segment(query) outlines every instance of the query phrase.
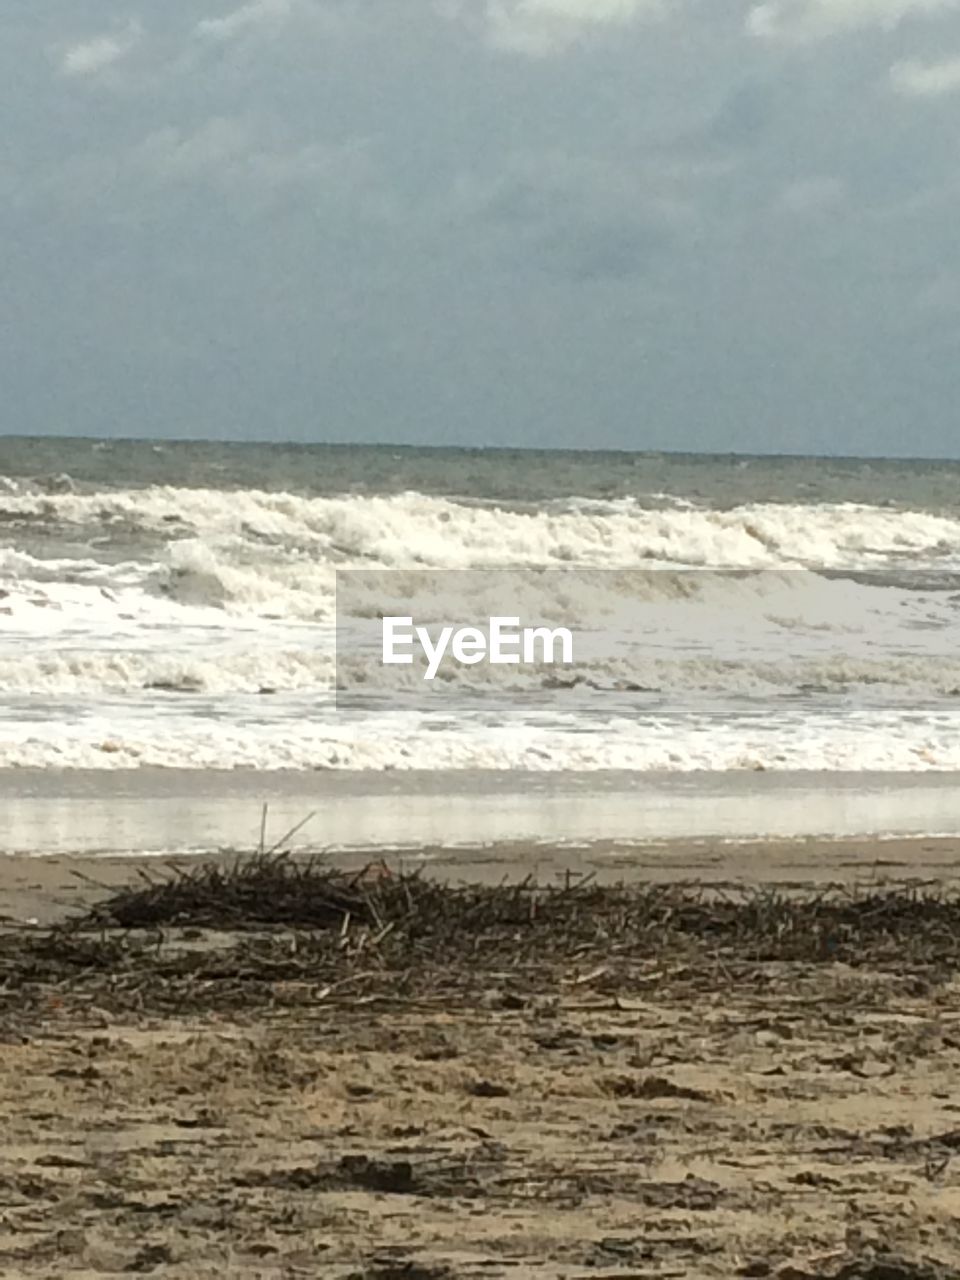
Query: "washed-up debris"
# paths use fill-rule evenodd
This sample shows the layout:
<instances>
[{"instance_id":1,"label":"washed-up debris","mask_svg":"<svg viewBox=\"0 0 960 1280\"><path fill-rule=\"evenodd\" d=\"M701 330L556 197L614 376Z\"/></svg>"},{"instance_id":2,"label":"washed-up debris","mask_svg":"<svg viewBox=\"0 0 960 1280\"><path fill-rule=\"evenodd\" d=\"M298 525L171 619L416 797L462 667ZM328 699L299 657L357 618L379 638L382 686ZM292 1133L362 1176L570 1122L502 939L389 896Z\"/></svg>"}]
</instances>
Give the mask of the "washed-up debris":
<instances>
[{"instance_id":1,"label":"washed-up debris","mask_svg":"<svg viewBox=\"0 0 960 1280\"><path fill-rule=\"evenodd\" d=\"M456 886L415 874L392 874L383 862L351 875L316 860L261 854L228 862L209 862L139 879L105 897L85 913L49 931L15 931L0 936L0 1009L29 1007L32 997L56 1004L79 994L96 1008L147 1007L167 1010L307 1003L339 1008L380 999L434 1000L467 999L506 1010L522 1009L532 993L555 988L583 998L631 999L662 984L689 984L696 989L738 981L760 982L778 964L865 966L929 985L947 979L960 962L960 899L954 891L920 885L797 893L770 890L725 892L694 884L597 884L588 880L546 886L527 879L515 884Z\"/></svg>"}]
</instances>

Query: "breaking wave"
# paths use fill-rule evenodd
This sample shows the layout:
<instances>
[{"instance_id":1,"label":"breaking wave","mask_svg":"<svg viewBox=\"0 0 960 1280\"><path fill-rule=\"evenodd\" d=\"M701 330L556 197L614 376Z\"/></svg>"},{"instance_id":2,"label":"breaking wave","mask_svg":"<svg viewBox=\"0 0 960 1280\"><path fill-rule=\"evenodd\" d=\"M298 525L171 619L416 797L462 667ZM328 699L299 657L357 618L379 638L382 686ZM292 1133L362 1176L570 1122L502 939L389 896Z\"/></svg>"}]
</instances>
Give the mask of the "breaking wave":
<instances>
[{"instance_id":1,"label":"breaking wave","mask_svg":"<svg viewBox=\"0 0 960 1280\"><path fill-rule=\"evenodd\" d=\"M142 764L274 768L959 768L960 646L953 643L960 613L960 518L875 505L760 503L717 509L665 494L613 499L571 498L510 505L412 492L312 497L283 492L162 487L86 492L61 475L0 484L0 764L115 768ZM461 687L515 695L551 693L555 713L524 712L522 696L504 700L499 725L458 701L455 726L385 700L379 718L333 730L330 708L334 686L372 696L417 689L418 672L388 681L349 654L335 670L333 646L338 569L377 571L352 597L351 617L374 618L387 599L414 608L423 570L566 570L570 576L560 598L554 580L524 574L522 606L537 618L608 629L615 641L588 654L572 679L552 681L508 668L476 670ZM466 574L446 602L499 610L495 578L482 588ZM718 699L716 708L676 718L677 698ZM866 706L866 696L900 702L890 720ZM631 608L638 600L651 607L641 626ZM832 701L813 729L810 707ZM800 635L803 653L788 651Z\"/></svg>"},{"instance_id":2,"label":"breaking wave","mask_svg":"<svg viewBox=\"0 0 960 1280\"><path fill-rule=\"evenodd\" d=\"M851 504L805 506L769 503L719 510L666 507L651 509L632 499L552 503L533 511L407 492L388 496L304 497L286 493L157 487L150 489L87 494L0 494L0 521L9 527L42 526L100 533L114 529L218 541L227 538L259 548L277 547L322 558L326 563L399 567L469 568L575 564L623 566L651 562L686 566L744 568L885 566L909 558L928 564L960 563L960 521L944 515Z\"/></svg>"}]
</instances>

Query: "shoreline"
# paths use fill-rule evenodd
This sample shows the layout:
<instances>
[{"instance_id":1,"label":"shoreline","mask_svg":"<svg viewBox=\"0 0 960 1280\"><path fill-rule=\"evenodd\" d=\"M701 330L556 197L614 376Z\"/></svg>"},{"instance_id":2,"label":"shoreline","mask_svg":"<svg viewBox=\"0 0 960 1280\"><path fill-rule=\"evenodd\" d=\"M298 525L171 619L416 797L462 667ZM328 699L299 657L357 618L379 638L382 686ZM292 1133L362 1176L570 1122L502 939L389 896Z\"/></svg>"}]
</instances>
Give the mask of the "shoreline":
<instances>
[{"instance_id":1,"label":"shoreline","mask_svg":"<svg viewBox=\"0 0 960 1280\"><path fill-rule=\"evenodd\" d=\"M960 774L714 773L691 774L430 772L280 772L141 769L110 771L0 770L0 799L5 819L0 836L0 854L196 854L256 846L264 804L268 810L268 843L299 825L290 846L300 850L387 850L515 844L677 843L702 841L757 842L795 839L879 839L960 836Z\"/></svg>"}]
</instances>

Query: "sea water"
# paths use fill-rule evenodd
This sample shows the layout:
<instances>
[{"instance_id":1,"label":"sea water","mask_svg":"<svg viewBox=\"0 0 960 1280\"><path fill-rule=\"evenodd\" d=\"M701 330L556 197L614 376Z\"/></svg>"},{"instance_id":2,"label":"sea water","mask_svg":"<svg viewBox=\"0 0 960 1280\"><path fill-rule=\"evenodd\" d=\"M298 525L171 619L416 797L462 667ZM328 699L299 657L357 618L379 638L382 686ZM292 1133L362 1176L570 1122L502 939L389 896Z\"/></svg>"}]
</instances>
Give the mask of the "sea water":
<instances>
[{"instance_id":1,"label":"sea water","mask_svg":"<svg viewBox=\"0 0 960 1280\"><path fill-rule=\"evenodd\" d=\"M915 772L960 770L960 463L375 447L6 439L0 445L0 768L119 770L391 771L663 774L742 771ZM587 571L591 589L570 591L556 610L598 637L620 635L583 656L576 682L513 669L499 673L498 696L423 704L362 672L365 713L346 715L334 696L352 681L350 663L335 664L336 572L345 569L479 571ZM636 572L643 569L645 622L642 647L616 621L625 595L636 596Z\"/></svg>"}]
</instances>

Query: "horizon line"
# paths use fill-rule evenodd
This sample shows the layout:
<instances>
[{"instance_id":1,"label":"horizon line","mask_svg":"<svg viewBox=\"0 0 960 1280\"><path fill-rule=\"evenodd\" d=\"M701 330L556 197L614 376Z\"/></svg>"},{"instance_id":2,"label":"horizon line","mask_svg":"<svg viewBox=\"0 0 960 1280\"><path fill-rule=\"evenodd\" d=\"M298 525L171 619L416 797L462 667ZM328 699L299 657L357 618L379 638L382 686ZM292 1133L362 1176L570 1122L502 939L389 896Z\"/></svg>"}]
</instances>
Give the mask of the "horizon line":
<instances>
[{"instance_id":1,"label":"horizon line","mask_svg":"<svg viewBox=\"0 0 960 1280\"><path fill-rule=\"evenodd\" d=\"M786 451L757 452L736 450L597 447L571 445L555 446L518 444L480 444L476 445L373 441L280 439L264 437L249 438L193 436L116 435L104 436L52 432L32 434L0 431L0 448L5 441L65 441L101 444L208 445L252 447L283 446L298 448L375 449L442 452L607 455L637 457L698 458L750 460L828 461L843 462L960 463L960 454L954 457L937 454L865 454Z\"/></svg>"}]
</instances>

